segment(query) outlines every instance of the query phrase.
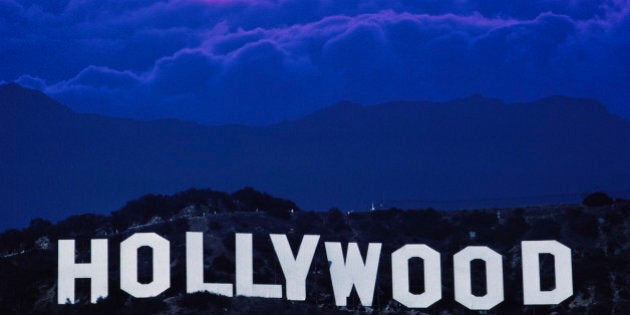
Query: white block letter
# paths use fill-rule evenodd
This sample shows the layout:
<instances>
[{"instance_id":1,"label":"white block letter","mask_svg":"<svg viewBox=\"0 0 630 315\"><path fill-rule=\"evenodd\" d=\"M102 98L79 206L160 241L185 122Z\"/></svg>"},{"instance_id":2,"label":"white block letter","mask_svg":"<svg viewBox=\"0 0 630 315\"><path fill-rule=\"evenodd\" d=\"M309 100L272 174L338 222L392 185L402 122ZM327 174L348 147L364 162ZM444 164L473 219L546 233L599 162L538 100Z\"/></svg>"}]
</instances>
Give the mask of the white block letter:
<instances>
[{"instance_id":1,"label":"white block letter","mask_svg":"<svg viewBox=\"0 0 630 315\"><path fill-rule=\"evenodd\" d=\"M472 310L489 310L504 300L503 274L502 263L502 256L489 248L485 246L469 246L454 255L454 272L455 300ZM472 294L471 277L471 260L482 259L485 263L487 293L483 296L476 296Z\"/></svg>"},{"instance_id":2,"label":"white block letter","mask_svg":"<svg viewBox=\"0 0 630 315\"><path fill-rule=\"evenodd\" d=\"M133 296L139 298L154 297L162 293L170 287L170 246L169 241L155 233L136 233L128 238L120 244L121 266L120 264L121 289ZM145 284L138 282L138 272L137 268L138 258L138 249L145 246L150 247L153 255L152 260L153 264L153 268L152 282Z\"/></svg>"},{"instance_id":3,"label":"white block letter","mask_svg":"<svg viewBox=\"0 0 630 315\"><path fill-rule=\"evenodd\" d=\"M204 283L204 271L203 254L204 250L203 243L203 233L199 232L186 232L186 267L187 293L191 293L203 291L231 297L233 294L233 285L229 283Z\"/></svg>"},{"instance_id":4,"label":"white block letter","mask_svg":"<svg viewBox=\"0 0 630 315\"><path fill-rule=\"evenodd\" d=\"M89 278L91 282L90 302L95 304L100 297L104 298L108 296L108 241L105 239L91 239L91 254L90 263L75 263L75 240L58 240L58 304L64 304L68 302L71 304L75 304L75 279L80 278Z\"/></svg>"},{"instance_id":5,"label":"white block letter","mask_svg":"<svg viewBox=\"0 0 630 315\"><path fill-rule=\"evenodd\" d=\"M441 267L440 254L427 245L421 244L410 244L402 247L392 253L392 286L393 298L407 307L412 308L427 308L442 298L441 285ZM424 266L424 292L420 294L411 294L409 286L409 260L412 258L422 258Z\"/></svg>"},{"instance_id":6,"label":"white block letter","mask_svg":"<svg viewBox=\"0 0 630 315\"><path fill-rule=\"evenodd\" d=\"M282 285L260 284L253 284L253 261L252 234L244 234L238 233L235 235L236 241L236 254L236 294L239 295L253 297L276 298L282 298Z\"/></svg>"},{"instance_id":7,"label":"white block letter","mask_svg":"<svg viewBox=\"0 0 630 315\"><path fill-rule=\"evenodd\" d=\"M524 305L537 305L558 304L573 295L572 266L571 250L566 246L554 240L546 241L522 241L522 262ZM539 254L550 254L554 256L555 284L555 288L550 291L541 291L540 278Z\"/></svg>"},{"instance_id":8,"label":"white block letter","mask_svg":"<svg viewBox=\"0 0 630 315\"><path fill-rule=\"evenodd\" d=\"M326 242L325 245L327 257L330 265L331 280L337 306L347 306L347 298L350 294L354 285L363 306L371 306L374 292L381 247L381 243L370 243L368 247L368 251L365 264L358 247L357 243L348 243L347 258L344 258L342 250L341 243L335 242Z\"/></svg>"},{"instance_id":9,"label":"white block letter","mask_svg":"<svg viewBox=\"0 0 630 315\"><path fill-rule=\"evenodd\" d=\"M270 236L277 256L286 280L286 296L288 300L303 301L306 299L306 285L305 283L319 239L319 235L305 235L299 248L297 256L294 256L287 238L285 234L271 234Z\"/></svg>"}]
</instances>

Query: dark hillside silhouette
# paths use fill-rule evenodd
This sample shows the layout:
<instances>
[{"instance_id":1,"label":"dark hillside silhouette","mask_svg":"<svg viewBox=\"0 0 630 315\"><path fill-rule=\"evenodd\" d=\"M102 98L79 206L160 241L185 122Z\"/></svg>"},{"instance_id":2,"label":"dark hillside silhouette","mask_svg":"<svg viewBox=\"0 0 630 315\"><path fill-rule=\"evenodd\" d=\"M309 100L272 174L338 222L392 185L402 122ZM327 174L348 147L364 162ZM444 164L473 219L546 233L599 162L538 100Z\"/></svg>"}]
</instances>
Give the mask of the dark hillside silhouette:
<instances>
[{"instance_id":1,"label":"dark hillside silhouette","mask_svg":"<svg viewBox=\"0 0 630 315\"><path fill-rule=\"evenodd\" d=\"M454 208L582 201L581 192L630 190L630 122L610 114L596 101L555 96L524 104L505 104L498 100L474 96L443 103L417 102L398 102L367 106L345 102L324 109L298 120L266 126L207 126L175 120L143 122L74 112L37 91L10 84L0 86L0 199L1 227L24 227L31 218L40 217L56 220L68 215L85 212L105 213L121 207L126 200L149 193L171 193L193 187L211 187L232 192L244 186L252 186L295 201L306 209L327 209L335 205L344 210L364 210L373 202L383 206ZM531 198L552 195L553 200ZM413 205L401 204L411 200Z\"/></svg>"},{"instance_id":2,"label":"dark hillside silhouette","mask_svg":"<svg viewBox=\"0 0 630 315\"><path fill-rule=\"evenodd\" d=\"M284 217L271 210L289 210L297 206L293 202L273 197L250 188L231 194L207 189L186 191L171 195L148 195L132 201L110 215L82 215L69 217L55 224L41 219L33 220L27 228L0 232L0 314L139 314L162 312L182 314L320 314L351 314L372 312L359 305L357 295L350 295L348 308L335 308L328 261L322 241L357 242L364 252L369 242L383 243L372 307L375 312L405 313L409 310L392 299L391 253L405 244L426 244L441 253L443 297L423 313L463 314L473 313L454 300L453 255L467 246L487 246L502 255L505 290L504 301L486 314L627 314L630 310L630 273L627 267L630 251L626 245L629 235L630 202L616 199L613 204L599 207L564 205L503 209L486 209L455 211L439 211L427 209L393 209L348 213L333 209L326 212L295 211ZM284 284L283 274L269 237L270 233L286 234L293 248L297 248L304 233L322 235L307 277L306 301L237 297L230 298L204 293L186 294L185 235L187 231L204 231L204 266L206 281L235 282L235 232L253 234L254 278L260 283ZM521 240L555 239L572 249L574 295L558 305L524 306L522 290ZM145 299L134 298L120 289L118 274L120 269L120 242L136 232L156 232L171 242L171 287L157 297ZM57 239L76 238L79 255L85 257L91 238L107 238L109 242L110 287L108 297L96 304L89 304L89 286L87 281L77 280L77 305L57 305ZM553 286L553 262L541 258L541 281L550 290ZM410 260L410 282L413 289L422 289L422 266ZM139 275L151 276L148 256L140 256ZM474 273L473 289L483 290L482 273Z\"/></svg>"}]
</instances>

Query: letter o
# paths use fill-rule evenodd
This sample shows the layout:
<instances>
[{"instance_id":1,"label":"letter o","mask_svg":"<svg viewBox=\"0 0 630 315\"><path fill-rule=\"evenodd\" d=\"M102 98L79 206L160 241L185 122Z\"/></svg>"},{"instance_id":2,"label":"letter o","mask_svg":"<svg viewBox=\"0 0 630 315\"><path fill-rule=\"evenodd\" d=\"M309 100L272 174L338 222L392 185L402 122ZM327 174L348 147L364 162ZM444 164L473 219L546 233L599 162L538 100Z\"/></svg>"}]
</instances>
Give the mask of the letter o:
<instances>
[{"instance_id":1,"label":"letter o","mask_svg":"<svg viewBox=\"0 0 630 315\"><path fill-rule=\"evenodd\" d=\"M155 233L135 233L120 244L120 273L121 289L133 296L139 298L154 297L162 293L170 287L170 246L169 241ZM153 268L152 283L143 284L138 281L138 272L137 268L138 258L138 249L145 246L152 248L153 256Z\"/></svg>"},{"instance_id":2,"label":"letter o","mask_svg":"<svg viewBox=\"0 0 630 315\"><path fill-rule=\"evenodd\" d=\"M502 256L486 246L469 246L459 252L453 256L454 262L454 272L455 300L468 308L472 310L489 310L503 301L504 296ZM485 261L486 273L486 279L487 293L483 296L476 296L472 294L471 277L471 262L476 259Z\"/></svg>"},{"instance_id":3,"label":"letter o","mask_svg":"<svg viewBox=\"0 0 630 315\"><path fill-rule=\"evenodd\" d=\"M440 254L429 246L422 244L409 244L400 248L392 253L392 294L394 299L409 308L426 308L430 306L441 299L442 295L441 286L441 273ZM409 260L412 258L422 258L424 266L424 292L420 294L412 294L409 289Z\"/></svg>"}]
</instances>

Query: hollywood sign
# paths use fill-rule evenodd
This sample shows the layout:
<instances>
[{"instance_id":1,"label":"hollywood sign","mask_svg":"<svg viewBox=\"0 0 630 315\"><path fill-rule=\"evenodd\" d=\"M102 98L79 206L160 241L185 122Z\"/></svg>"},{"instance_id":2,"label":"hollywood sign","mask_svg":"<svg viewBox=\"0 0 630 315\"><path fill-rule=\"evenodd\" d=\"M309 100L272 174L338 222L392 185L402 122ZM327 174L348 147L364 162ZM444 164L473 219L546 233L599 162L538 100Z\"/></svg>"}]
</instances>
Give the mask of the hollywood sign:
<instances>
[{"instance_id":1,"label":"hollywood sign","mask_svg":"<svg viewBox=\"0 0 630 315\"><path fill-rule=\"evenodd\" d=\"M240 233L235 234L235 283L204 283L203 244L203 234L199 232L186 232L186 293L205 292L231 297L235 295L268 298L284 298L294 301L304 301L306 297L306 280L319 241L320 235L305 235L295 255L285 234L269 234L285 280L284 287L280 284L256 284L253 278L253 249L252 234ZM554 240L538 241L521 241L521 248L523 300L525 305L541 305L558 304L573 294L571 249ZM135 298L148 298L157 296L170 287L170 242L156 233L135 233L120 243L120 288ZM391 254L392 298L410 308L427 308L442 298L441 263L440 253L425 244L406 244ZM502 255L485 246L468 246L453 256L454 292L456 301L473 310L489 310L503 301L504 295ZM369 243L365 260L361 254L357 243L348 243L345 255L340 242L325 242L325 252L330 265L330 274L336 306L345 306L354 286L362 305L371 306L373 298L381 252L381 243ZM91 263L75 263L75 240L58 240L58 304L75 303L75 278L89 278L91 283L90 299L92 303L108 296L108 239L91 239ZM539 258L542 253L554 256L555 289L542 291ZM412 257L422 259L424 266L424 292L417 294L410 292L409 261ZM471 264L472 260L481 260L485 263L486 285L486 294L480 297L472 293ZM142 247L150 247L152 251L152 282L140 283L138 279L138 249Z\"/></svg>"}]
</instances>

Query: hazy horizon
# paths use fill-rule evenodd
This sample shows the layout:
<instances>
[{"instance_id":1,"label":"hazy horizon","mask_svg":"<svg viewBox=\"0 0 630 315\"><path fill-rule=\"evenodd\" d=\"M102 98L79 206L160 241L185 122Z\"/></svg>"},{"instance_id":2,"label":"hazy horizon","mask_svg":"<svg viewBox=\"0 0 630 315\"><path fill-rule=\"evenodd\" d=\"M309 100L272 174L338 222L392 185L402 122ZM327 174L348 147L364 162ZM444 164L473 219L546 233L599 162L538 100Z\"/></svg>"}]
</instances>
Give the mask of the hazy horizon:
<instances>
[{"instance_id":1,"label":"hazy horizon","mask_svg":"<svg viewBox=\"0 0 630 315\"><path fill-rule=\"evenodd\" d=\"M297 120L263 126L209 126L176 120L140 121L76 113L42 93L12 85L0 86L0 107L6 115L1 117L2 134L0 141L8 154L1 156L4 180L0 194L0 205L6 223L24 224L32 217L58 218L84 212L106 213L122 206L126 202L148 193L170 194L193 187L232 191L248 186L294 201L303 208L323 210L336 206L348 210L369 209L373 203L378 207L431 207L445 209L578 202L586 194L600 189L622 198L630 189L630 122L610 113L597 101L556 96L525 104L506 104L498 100L474 96L444 103L422 102L394 102L371 106L342 102L317 111Z\"/></svg>"}]
</instances>

